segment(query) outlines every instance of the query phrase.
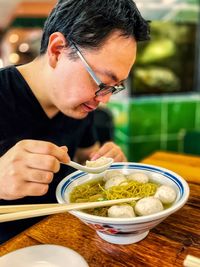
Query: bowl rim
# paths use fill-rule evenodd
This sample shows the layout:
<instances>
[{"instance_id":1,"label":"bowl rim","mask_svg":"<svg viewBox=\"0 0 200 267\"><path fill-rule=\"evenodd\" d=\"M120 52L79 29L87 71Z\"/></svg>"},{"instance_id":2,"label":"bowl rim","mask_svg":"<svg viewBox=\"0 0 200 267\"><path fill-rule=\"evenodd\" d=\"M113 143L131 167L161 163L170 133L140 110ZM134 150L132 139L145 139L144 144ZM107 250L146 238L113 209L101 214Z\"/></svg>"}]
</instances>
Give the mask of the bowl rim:
<instances>
[{"instance_id":1,"label":"bowl rim","mask_svg":"<svg viewBox=\"0 0 200 267\"><path fill-rule=\"evenodd\" d=\"M153 214L141 216L130 218L118 218L106 217L88 214L81 211L70 211L70 213L82 220L89 222L93 222L106 224L139 224L152 221L165 219L166 217L180 209L188 200L190 191L188 183L178 174L168 169L161 167L149 164L130 162L114 162L107 170L118 170L121 166L120 170L127 169L131 166L131 169L135 169L140 168L141 170L152 171L156 172L160 174L173 181L177 186L181 186L183 190L181 198L170 207L162 211ZM75 171L62 179L58 185L56 189L56 198L59 203L66 203L62 195L63 190L63 186L68 182L69 183L67 187L73 182L82 177L89 174L82 171ZM94 179L97 179L96 175L94 175ZM75 179L74 181L74 177L78 177ZM177 185L177 181L179 185ZM172 179L168 178L171 177Z\"/></svg>"}]
</instances>

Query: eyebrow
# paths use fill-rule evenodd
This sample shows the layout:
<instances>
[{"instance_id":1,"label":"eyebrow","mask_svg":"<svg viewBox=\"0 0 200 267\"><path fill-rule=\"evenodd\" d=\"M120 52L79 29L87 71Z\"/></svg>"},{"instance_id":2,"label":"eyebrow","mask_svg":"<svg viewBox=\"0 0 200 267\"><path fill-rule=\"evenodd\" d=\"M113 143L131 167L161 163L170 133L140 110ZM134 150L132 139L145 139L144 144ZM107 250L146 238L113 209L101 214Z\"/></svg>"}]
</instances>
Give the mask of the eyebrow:
<instances>
[{"instance_id":1,"label":"eyebrow","mask_svg":"<svg viewBox=\"0 0 200 267\"><path fill-rule=\"evenodd\" d=\"M105 75L109 77L114 81L117 83L119 83L124 81L127 79L124 79L120 81L119 79L112 71L108 70L95 70L95 73L97 73Z\"/></svg>"},{"instance_id":2,"label":"eyebrow","mask_svg":"<svg viewBox=\"0 0 200 267\"><path fill-rule=\"evenodd\" d=\"M91 67L90 65L85 58L82 53L76 45L74 42L73 45L75 47L76 51L81 59L82 59L83 62L86 66L87 69L88 67L94 72L96 72L93 74L97 73L105 75L109 77L117 83L121 83L125 81L127 78L120 81L119 79L112 71L108 70L96 70L92 68Z\"/></svg>"}]
</instances>

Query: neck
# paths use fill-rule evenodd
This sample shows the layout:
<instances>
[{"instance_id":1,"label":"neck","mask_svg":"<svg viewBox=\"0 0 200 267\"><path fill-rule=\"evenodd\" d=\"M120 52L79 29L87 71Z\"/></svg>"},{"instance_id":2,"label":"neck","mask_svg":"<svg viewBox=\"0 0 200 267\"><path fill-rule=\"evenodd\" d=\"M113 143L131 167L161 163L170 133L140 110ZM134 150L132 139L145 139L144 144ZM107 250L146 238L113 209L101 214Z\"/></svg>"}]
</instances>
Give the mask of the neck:
<instances>
[{"instance_id":1,"label":"neck","mask_svg":"<svg viewBox=\"0 0 200 267\"><path fill-rule=\"evenodd\" d=\"M27 64L17 67L17 68L28 84L30 88L40 104L44 111L47 115L50 118L54 117L59 111L53 104L50 98L49 99L48 91L51 84L49 81L50 73L49 74L48 69L46 66L45 56L37 58L35 60Z\"/></svg>"}]
</instances>

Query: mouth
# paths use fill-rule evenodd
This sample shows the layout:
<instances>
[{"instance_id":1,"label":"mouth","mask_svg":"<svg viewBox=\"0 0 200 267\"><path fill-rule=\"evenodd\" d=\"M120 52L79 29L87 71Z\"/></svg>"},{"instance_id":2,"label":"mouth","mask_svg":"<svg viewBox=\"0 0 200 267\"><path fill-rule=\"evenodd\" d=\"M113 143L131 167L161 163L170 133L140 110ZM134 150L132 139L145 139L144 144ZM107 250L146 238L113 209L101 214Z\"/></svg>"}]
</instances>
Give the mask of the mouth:
<instances>
[{"instance_id":1,"label":"mouth","mask_svg":"<svg viewBox=\"0 0 200 267\"><path fill-rule=\"evenodd\" d=\"M89 112L95 111L94 110L98 107L96 106L88 105L86 104L82 104L82 106L84 110L84 111Z\"/></svg>"}]
</instances>

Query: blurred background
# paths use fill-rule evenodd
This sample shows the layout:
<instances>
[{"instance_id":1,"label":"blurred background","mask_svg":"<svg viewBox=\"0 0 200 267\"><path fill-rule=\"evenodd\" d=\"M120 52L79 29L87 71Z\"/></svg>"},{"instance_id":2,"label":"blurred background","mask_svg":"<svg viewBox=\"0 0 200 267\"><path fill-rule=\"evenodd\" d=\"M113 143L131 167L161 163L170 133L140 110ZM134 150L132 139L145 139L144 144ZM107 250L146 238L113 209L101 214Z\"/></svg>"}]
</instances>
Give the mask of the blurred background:
<instances>
[{"instance_id":1,"label":"blurred background","mask_svg":"<svg viewBox=\"0 0 200 267\"><path fill-rule=\"evenodd\" d=\"M156 150L166 150L196 154L200 154L200 100L200 0L134 0L145 19L151 20L151 42L139 43L137 59L127 82L127 90L116 95L107 106L109 115L108 124L104 129L101 123L102 118L99 114L96 116L97 126L101 130L108 132L103 134L115 140L123 149L130 161L138 161ZM39 52L42 29L45 19L56 2L55 0L0 0L0 67L15 64L24 64L35 58ZM112 113L112 119L109 118Z\"/></svg>"}]
</instances>

